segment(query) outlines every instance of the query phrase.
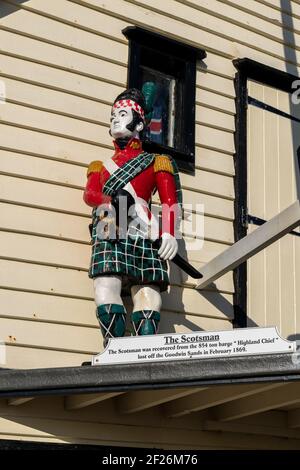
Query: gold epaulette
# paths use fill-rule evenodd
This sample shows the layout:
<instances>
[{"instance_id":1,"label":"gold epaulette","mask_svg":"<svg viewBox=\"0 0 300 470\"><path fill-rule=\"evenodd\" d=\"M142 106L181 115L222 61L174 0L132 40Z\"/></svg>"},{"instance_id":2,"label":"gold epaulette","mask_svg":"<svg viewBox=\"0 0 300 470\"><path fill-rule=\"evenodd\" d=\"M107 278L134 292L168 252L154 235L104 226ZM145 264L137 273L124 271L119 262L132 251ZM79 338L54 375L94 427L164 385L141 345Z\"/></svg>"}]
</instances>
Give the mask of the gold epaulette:
<instances>
[{"instance_id":1,"label":"gold epaulette","mask_svg":"<svg viewBox=\"0 0 300 470\"><path fill-rule=\"evenodd\" d=\"M90 173L95 172L100 172L103 166L103 163L100 161L94 161L90 163L87 170L87 177L88 177Z\"/></svg>"},{"instance_id":2,"label":"gold epaulette","mask_svg":"<svg viewBox=\"0 0 300 470\"><path fill-rule=\"evenodd\" d=\"M170 172L168 173L174 174L174 169L169 157L166 155L159 155L159 154L155 156L154 167L154 171L155 173L161 171Z\"/></svg>"}]
</instances>

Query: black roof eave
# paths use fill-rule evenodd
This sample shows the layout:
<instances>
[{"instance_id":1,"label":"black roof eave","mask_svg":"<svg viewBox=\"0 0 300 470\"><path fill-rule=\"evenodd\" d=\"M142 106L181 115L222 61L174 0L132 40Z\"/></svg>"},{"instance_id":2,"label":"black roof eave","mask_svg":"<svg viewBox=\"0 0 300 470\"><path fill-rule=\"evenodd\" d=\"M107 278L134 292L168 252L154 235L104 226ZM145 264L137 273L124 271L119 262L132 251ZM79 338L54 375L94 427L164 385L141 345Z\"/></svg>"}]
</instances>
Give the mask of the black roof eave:
<instances>
[{"instance_id":1,"label":"black roof eave","mask_svg":"<svg viewBox=\"0 0 300 470\"><path fill-rule=\"evenodd\" d=\"M198 360L143 363L133 363L117 365L82 366L76 367L35 369L0 369L0 398L48 395L65 395L89 393L114 392L123 392L135 390L209 386L216 385L269 382L286 382L300 380L300 365L292 354L274 354L268 355L247 356Z\"/></svg>"}]
</instances>

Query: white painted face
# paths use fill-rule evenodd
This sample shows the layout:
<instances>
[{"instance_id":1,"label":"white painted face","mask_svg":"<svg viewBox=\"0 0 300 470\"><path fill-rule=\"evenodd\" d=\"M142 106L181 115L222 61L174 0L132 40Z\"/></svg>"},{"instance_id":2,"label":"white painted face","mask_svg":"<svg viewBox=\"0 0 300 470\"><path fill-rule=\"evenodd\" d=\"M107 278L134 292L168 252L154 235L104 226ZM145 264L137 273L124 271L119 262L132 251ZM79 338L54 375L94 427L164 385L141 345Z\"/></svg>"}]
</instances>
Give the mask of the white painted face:
<instances>
[{"instance_id":1,"label":"white painted face","mask_svg":"<svg viewBox=\"0 0 300 470\"><path fill-rule=\"evenodd\" d=\"M114 139L130 137L139 138L139 133L144 129L144 125L141 121L135 126L135 130L131 131L126 127L133 121L133 113L131 107L125 107L121 108L113 108L111 113L110 124L110 129L111 135Z\"/></svg>"},{"instance_id":2,"label":"white painted face","mask_svg":"<svg viewBox=\"0 0 300 470\"><path fill-rule=\"evenodd\" d=\"M112 111L110 121L110 128L111 134L114 139L121 138L131 137L133 135L133 131L131 131L126 127L132 122L133 116L132 109L128 107L122 108L113 108Z\"/></svg>"}]
</instances>

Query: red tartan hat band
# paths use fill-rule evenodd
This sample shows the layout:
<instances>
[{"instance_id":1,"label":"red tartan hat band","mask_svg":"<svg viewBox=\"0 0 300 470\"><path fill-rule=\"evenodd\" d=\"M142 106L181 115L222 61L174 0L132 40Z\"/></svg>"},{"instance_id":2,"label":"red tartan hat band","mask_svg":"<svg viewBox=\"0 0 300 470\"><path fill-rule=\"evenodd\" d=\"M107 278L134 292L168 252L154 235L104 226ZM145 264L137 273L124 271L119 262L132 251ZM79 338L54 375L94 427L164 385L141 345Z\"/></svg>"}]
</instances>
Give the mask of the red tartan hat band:
<instances>
[{"instance_id":1,"label":"red tartan hat band","mask_svg":"<svg viewBox=\"0 0 300 470\"><path fill-rule=\"evenodd\" d=\"M140 105L136 102L132 100L128 99L123 99L125 100L120 100L116 102L113 106L113 109L128 108L130 108L135 111L140 115L143 120L144 118L144 111Z\"/></svg>"}]
</instances>

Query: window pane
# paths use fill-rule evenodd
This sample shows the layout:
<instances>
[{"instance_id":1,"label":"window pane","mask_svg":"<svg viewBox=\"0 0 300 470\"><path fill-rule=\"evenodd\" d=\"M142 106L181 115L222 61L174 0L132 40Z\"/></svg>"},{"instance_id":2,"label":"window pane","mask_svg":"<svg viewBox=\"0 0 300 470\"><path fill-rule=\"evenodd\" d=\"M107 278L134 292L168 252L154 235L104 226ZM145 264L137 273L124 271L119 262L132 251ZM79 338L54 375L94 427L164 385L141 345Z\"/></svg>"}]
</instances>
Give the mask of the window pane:
<instances>
[{"instance_id":1,"label":"window pane","mask_svg":"<svg viewBox=\"0 0 300 470\"><path fill-rule=\"evenodd\" d=\"M142 86L150 82L154 90L153 105L153 110L151 120L146 132L147 139L157 143L174 147L175 108L175 96L176 80L172 77L166 75L146 67L142 67Z\"/></svg>"}]
</instances>

